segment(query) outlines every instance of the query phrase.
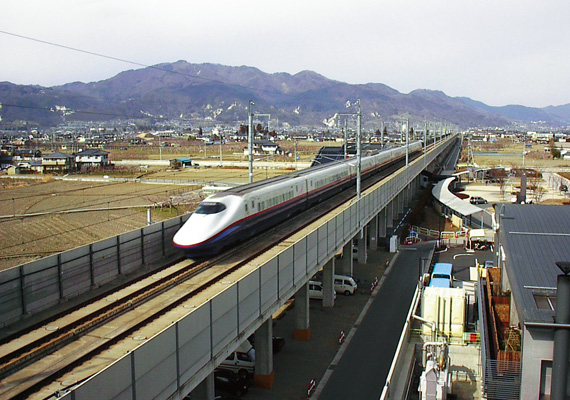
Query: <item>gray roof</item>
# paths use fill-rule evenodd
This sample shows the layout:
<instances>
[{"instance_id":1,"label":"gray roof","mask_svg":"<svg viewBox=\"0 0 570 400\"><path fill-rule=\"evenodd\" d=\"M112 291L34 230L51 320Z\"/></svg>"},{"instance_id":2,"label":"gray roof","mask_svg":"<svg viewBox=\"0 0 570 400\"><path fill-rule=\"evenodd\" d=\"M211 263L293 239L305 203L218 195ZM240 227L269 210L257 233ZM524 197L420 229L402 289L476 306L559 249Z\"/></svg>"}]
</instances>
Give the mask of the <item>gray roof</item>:
<instances>
[{"instance_id":1,"label":"gray roof","mask_svg":"<svg viewBox=\"0 0 570 400\"><path fill-rule=\"evenodd\" d=\"M76 158L72 155L68 154L59 152L55 152L55 153L43 156L44 159L61 159Z\"/></svg>"},{"instance_id":2,"label":"gray roof","mask_svg":"<svg viewBox=\"0 0 570 400\"><path fill-rule=\"evenodd\" d=\"M570 207L566 206L531 205L500 205L496 206L496 212L499 217L499 239L498 244L504 249L505 255L504 269L510 282L512 294L521 322L553 322L554 311L538 309L534 294L549 294L554 295L555 291L548 288L556 288L557 276L561 273L555 263L557 261L570 261Z\"/></svg>"}]
</instances>

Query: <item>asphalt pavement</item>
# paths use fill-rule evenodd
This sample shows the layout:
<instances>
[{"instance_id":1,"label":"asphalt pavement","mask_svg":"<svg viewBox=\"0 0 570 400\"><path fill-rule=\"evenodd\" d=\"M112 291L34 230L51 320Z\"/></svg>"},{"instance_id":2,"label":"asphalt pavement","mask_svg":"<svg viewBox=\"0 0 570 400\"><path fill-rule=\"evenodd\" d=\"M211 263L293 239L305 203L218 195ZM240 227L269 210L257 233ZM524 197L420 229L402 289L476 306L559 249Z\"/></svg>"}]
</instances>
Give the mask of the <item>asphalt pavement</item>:
<instances>
[{"instance_id":1,"label":"asphalt pavement","mask_svg":"<svg viewBox=\"0 0 570 400\"><path fill-rule=\"evenodd\" d=\"M419 277L419 260L428 256L434 245L433 243L420 243L414 246L404 246L389 269L382 284L361 324L356 326L357 330L337 365L330 365L333 372L318 398L323 400L350 399L378 399L382 392L392 361Z\"/></svg>"},{"instance_id":2,"label":"asphalt pavement","mask_svg":"<svg viewBox=\"0 0 570 400\"><path fill-rule=\"evenodd\" d=\"M352 296L338 295L334 308L323 308L320 300L310 300L311 339L307 342L296 341L292 339L294 324L294 309L290 309L278 320L274 321L274 335L285 337L286 343L283 349L274 356L275 383L272 389L251 388L245 399L307 399L307 389L313 379L317 388L311 399L377 399L383 388L410 304L419 274L419 259L427 256L434 245L432 241L414 246L406 246L396 254L387 253L384 248L374 251L370 251L367 264L354 263L354 275L359 287L357 293ZM372 296L371 283L379 277L380 285ZM338 344L341 332L347 337L346 343ZM390 261L390 268L386 269L386 260Z\"/></svg>"}]
</instances>

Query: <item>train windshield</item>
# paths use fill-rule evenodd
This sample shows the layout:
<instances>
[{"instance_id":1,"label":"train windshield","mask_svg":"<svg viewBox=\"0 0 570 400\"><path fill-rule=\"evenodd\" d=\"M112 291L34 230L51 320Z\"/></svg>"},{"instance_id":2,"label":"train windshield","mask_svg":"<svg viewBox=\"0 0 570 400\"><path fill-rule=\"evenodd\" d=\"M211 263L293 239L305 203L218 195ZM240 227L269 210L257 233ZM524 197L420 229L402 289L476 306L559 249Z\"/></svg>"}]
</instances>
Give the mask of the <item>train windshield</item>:
<instances>
[{"instance_id":1,"label":"train windshield","mask_svg":"<svg viewBox=\"0 0 570 400\"><path fill-rule=\"evenodd\" d=\"M196 209L194 212L197 214L213 214L218 213L226 209L226 207L224 204L217 202L202 202Z\"/></svg>"}]
</instances>

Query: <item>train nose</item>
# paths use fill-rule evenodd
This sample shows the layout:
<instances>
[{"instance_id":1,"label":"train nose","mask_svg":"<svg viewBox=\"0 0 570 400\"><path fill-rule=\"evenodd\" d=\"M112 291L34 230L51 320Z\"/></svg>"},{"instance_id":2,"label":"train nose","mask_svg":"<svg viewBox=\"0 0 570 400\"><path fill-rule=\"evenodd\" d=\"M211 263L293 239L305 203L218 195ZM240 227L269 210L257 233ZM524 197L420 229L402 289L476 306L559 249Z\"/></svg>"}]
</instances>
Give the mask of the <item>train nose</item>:
<instances>
[{"instance_id":1,"label":"train nose","mask_svg":"<svg viewBox=\"0 0 570 400\"><path fill-rule=\"evenodd\" d=\"M193 214L177 233L174 235L173 242L175 246L184 248L198 245L206 241L213 236L212 227L212 218L207 215Z\"/></svg>"}]
</instances>

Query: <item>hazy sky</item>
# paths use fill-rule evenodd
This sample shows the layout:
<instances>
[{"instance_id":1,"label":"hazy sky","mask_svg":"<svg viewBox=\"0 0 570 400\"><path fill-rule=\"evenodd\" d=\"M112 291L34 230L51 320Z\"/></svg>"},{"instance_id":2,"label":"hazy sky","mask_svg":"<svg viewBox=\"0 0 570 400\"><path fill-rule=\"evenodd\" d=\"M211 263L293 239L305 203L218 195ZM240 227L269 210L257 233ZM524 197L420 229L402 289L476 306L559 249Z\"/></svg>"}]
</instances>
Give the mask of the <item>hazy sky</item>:
<instances>
[{"instance_id":1,"label":"hazy sky","mask_svg":"<svg viewBox=\"0 0 570 400\"><path fill-rule=\"evenodd\" d=\"M494 106L517 104L540 107L570 103L570 0L354 0L348 1L295 0L187 1L171 0L20 0L5 1L0 10L0 31L12 33L148 65L183 60L193 63L215 63L234 66L244 65L256 67L267 73L312 70L329 78L350 83L383 83L403 93L418 89L438 89L451 96L467 96ZM52 46L0 33L0 81L49 86L75 81L90 82L109 78L124 70L138 68L134 65Z\"/></svg>"}]
</instances>

